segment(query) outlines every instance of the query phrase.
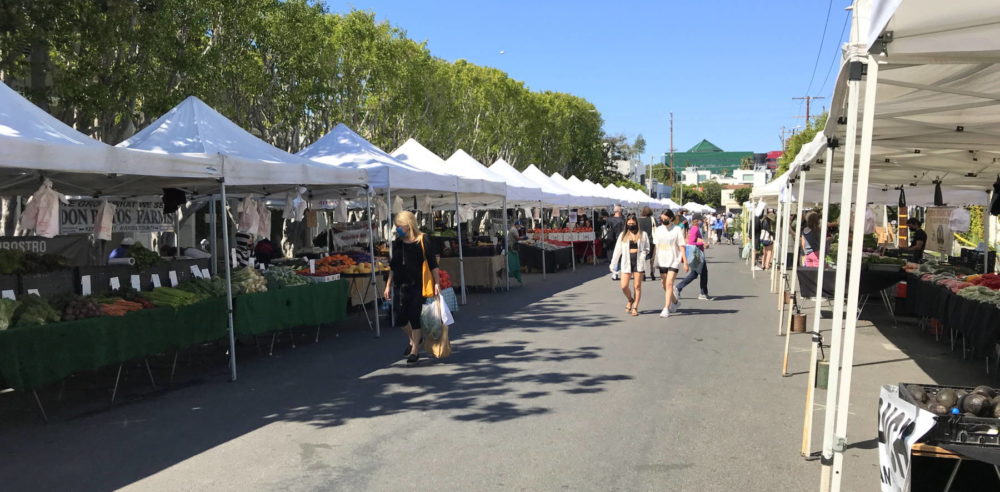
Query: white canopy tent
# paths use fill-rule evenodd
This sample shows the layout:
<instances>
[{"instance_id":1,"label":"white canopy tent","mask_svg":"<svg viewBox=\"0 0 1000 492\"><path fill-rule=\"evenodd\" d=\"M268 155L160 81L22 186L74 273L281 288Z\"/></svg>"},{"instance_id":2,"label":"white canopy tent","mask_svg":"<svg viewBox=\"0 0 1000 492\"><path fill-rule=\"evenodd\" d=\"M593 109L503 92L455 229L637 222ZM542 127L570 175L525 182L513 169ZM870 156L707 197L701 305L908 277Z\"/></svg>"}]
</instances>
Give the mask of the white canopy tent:
<instances>
[{"instance_id":1,"label":"white canopy tent","mask_svg":"<svg viewBox=\"0 0 1000 492\"><path fill-rule=\"evenodd\" d=\"M0 172L3 177L0 192L7 195L29 195L38 188L40 176L48 178L64 193L91 196L104 196L150 194L161 194L164 187L216 187L213 180L223 177L223 171L217 158L166 156L154 153L117 148L92 139L68 126L30 102L5 84L0 84L0 161Z\"/></svg>"},{"instance_id":2,"label":"white canopy tent","mask_svg":"<svg viewBox=\"0 0 1000 492\"><path fill-rule=\"evenodd\" d=\"M254 136L223 116L196 97L190 96L145 128L117 146L157 153L186 156L211 157L224 156L223 172L227 186L247 187L264 194L286 189L290 185L316 185L365 187L368 175L362 170L340 168L319 164L276 148Z\"/></svg>"},{"instance_id":3,"label":"white canopy tent","mask_svg":"<svg viewBox=\"0 0 1000 492\"><path fill-rule=\"evenodd\" d=\"M508 206L530 206L542 204L548 206L556 206L560 203L565 203L568 197L544 191L540 185L528 179L503 159L499 159L489 167L490 171L504 178L507 182L509 190L519 190L520 197L515 194L508 193Z\"/></svg>"},{"instance_id":4,"label":"white canopy tent","mask_svg":"<svg viewBox=\"0 0 1000 492\"><path fill-rule=\"evenodd\" d=\"M566 191L570 195L571 199L566 205L573 207L587 207L592 206L599 202L589 193L576 186L558 172L551 174L550 178L554 183Z\"/></svg>"},{"instance_id":5,"label":"white canopy tent","mask_svg":"<svg viewBox=\"0 0 1000 492\"><path fill-rule=\"evenodd\" d=\"M369 186L381 190L391 189L407 194L424 191L453 192L457 191L457 180L450 176L414 166L397 159L369 142L342 123L328 133L298 153L298 155L330 166L356 170L363 170L367 173Z\"/></svg>"},{"instance_id":6,"label":"white canopy tent","mask_svg":"<svg viewBox=\"0 0 1000 492\"><path fill-rule=\"evenodd\" d=\"M871 185L890 188L939 182L945 186L983 191L1000 171L1000 110L996 110L1000 75L1000 3L989 0L973 0L946 5L930 0L857 0L853 7L851 38L835 89L825 135L845 144L842 161L834 165L834 179L842 183L842 202L868 203ZM857 319L852 314L843 319L842 312L852 313L857 309L862 247L859 235L855 234L850 246L838 250L838 265L845 265L850 252L849 268L838 268L834 304L830 375L822 454L824 459L821 481L822 490L840 490L844 462L843 449L833 443L846 440ZM856 230L864 226L864 214L852 214L844 206L841 218L842 227L851 222ZM911 191L906 187L908 204Z\"/></svg>"},{"instance_id":7,"label":"white canopy tent","mask_svg":"<svg viewBox=\"0 0 1000 492\"><path fill-rule=\"evenodd\" d=\"M462 190L463 193L469 192L484 195L489 195L498 200L506 196L506 179L492 172L463 150L459 149L444 161L444 168L451 174L467 179L469 183L475 185L473 190Z\"/></svg>"}]
</instances>

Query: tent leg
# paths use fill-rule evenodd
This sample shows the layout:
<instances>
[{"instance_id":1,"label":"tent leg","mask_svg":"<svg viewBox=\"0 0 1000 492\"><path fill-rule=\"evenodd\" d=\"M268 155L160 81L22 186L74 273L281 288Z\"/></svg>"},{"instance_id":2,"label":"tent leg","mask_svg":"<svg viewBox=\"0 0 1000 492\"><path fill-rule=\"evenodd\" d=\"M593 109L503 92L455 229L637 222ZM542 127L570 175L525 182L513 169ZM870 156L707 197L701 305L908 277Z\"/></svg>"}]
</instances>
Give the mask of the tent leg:
<instances>
[{"instance_id":1,"label":"tent leg","mask_svg":"<svg viewBox=\"0 0 1000 492\"><path fill-rule=\"evenodd\" d=\"M574 272L576 271L575 252L575 243L574 241L570 241L570 247L572 271ZM569 213L569 208L567 208L567 217Z\"/></svg>"},{"instance_id":2,"label":"tent leg","mask_svg":"<svg viewBox=\"0 0 1000 492\"><path fill-rule=\"evenodd\" d=\"M806 457L811 455L813 418L814 414L815 392L817 353L821 348L822 340L820 333L823 292L822 288L826 266L827 239L832 172L832 164L834 157L834 149L828 146L825 159L825 170L822 207L819 256L820 262L817 274L817 289L815 299L814 315L810 356L809 376L807 380L806 399L804 414L801 455Z\"/></svg>"},{"instance_id":3,"label":"tent leg","mask_svg":"<svg viewBox=\"0 0 1000 492\"><path fill-rule=\"evenodd\" d=\"M467 303L465 278L464 271L464 257L462 244L461 225L461 217L459 211L459 196L457 191L454 196L455 200L455 219L459 252L459 261L461 292L461 304L464 305Z\"/></svg>"},{"instance_id":4,"label":"tent leg","mask_svg":"<svg viewBox=\"0 0 1000 492\"><path fill-rule=\"evenodd\" d=\"M374 240L372 228L373 223L372 218L371 195L368 188L364 188L366 199L366 213L368 221L368 234L369 250L371 261L371 288L375 290L374 312L375 322L375 328L376 338L381 338L380 325L380 317L378 311L378 302L379 300L376 276L376 261L374 249ZM362 307L367 314L366 294L362 299Z\"/></svg>"},{"instance_id":5,"label":"tent leg","mask_svg":"<svg viewBox=\"0 0 1000 492\"><path fill-rule=\"evenodd\" d=\"M509 228L507 214L507 210L506 197L503 200L502 216L503 220L504 253L504 259L506 262L504 270L505 274L506 290L509 291L510 287L509 254L510 253L509 248L510 245L509 240Z\"/></svg>"},{"instance_id":6,"label":"tent leg","mask_svg":"<svg viewBox=\"0 0 1000 492\"><path fill-rule=\"evenodd\" d=\"M829 492L831 484L832 466L834 455L834 428L840 377L842 341L843 333L844 303L846 294L847 270L846 265L849 251L849 247L838 247L835 290L833 302L833 316L831 332L829 375L824 421L821 467L821 492ZM847 120L842 183L839 238L850 238L850 212L853 196L855 153L858 118L857 109L860 96L859 80L848 80Z\"/></svg>"},{"instance_id":7,"label":"tent leg","mask_svg":"<svg viewBox=\"0 0 1000 492\"><path fill-rule=\"evenodd\" d=\"M542 267L542 271L543 279L547 278L546 277L546 261L547 251L544 246L545 240L545 224L544 215L545 211L544 208L540 207L540 224L542 247L541 246Z\"/></svg>"},{"instance_id":8,"label":"tent leg","mask_svg":"<svg viewBox=\"0 0 1000 492\"><path fill-rule=\"evenodd\" d=\"M863 231L865 226L865 211L868 195L869 175L872 145L876 93L879 67L873 57L869 56L867 62L868 72L866 76L862 126L861 131L857 186L855 200L856 206L853 219L853 228L854 232ZM841 376L834 434L838 440L846 440L854 354L855 338L858 318L850 315L846 321ZM847 312L853 313L858 309L859 283L862 265L863 235L855 233L851 242L851 257L847 298ZM844 459L843 451L841 448L834 456L831 490L836 492L840 490Z\"/></svg>"},{"instance_id":9,"label":"tent leg","mask_svg":"<svg viewBox=\"0 0 1000 492\"><path fill-rule=\"evenodd\" d=\"M222 211L223 259L225 273L226 287L226 300L228 329L230 380L237 381L235 335L233 313L232 270L229 237L229 224L227 208L227 197L224 179L220 179L220 192Z\"/></svg>"},{"instance_id":10,"label":"tent leg","mask_svg":"<svg viewBox=\"0 0 1000 492\"><path fill-rule=\"evenodd\" d=\"M796 299L797 279L797 274L800 258L798 247L799 242L802 235L801 227L803 219L803 210L805 185L807 173L802 170L799 177L797 216L795 230L795 240L792 241L791 248L793 252L793 260L791 276L791 284L790 291L794 302L789 312L788 323L785 328L786 337L782 368L782 376L788 376L788 355L792 323L798 303Z\"/></svg>"}]
</instances>

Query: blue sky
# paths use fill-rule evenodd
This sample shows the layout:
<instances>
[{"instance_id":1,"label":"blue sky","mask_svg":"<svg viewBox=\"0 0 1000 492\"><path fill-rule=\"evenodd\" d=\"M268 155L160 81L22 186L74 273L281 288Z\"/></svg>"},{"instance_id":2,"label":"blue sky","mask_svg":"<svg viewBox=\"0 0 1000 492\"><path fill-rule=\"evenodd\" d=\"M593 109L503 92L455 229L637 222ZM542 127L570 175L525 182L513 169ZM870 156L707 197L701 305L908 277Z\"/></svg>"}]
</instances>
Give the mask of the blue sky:
<instances>
[{"instance_id":1,"label":"blue sky","mask_svg":"<svg viewBox=\"0 0 1000 492\"><path fill-rule=\"evenodd\" d=\"M410 38L426 42L434 55L451 61L462 58L477 64L500 68L532 89L562 91L586 98L597 106L605 120L605 130L610 134L644 135L648 145L644 162L669 150L668 113L674 112L674 147L683 152L705 137L726 151L777 151L781 127L801 126L804 104L791 98L806 95L814 65L816 74L809 95L828 98L814 103L813 113L819 113L829 101L837 67L830 69L840 42L849 0L833 0L822 51L820 47L829 0L665 0L600 2L596 1L362 0L343 1L325 0L330 11L344 12L354 8L376 12L377 17L405 30Z\"/></svg>"}]
</instances>

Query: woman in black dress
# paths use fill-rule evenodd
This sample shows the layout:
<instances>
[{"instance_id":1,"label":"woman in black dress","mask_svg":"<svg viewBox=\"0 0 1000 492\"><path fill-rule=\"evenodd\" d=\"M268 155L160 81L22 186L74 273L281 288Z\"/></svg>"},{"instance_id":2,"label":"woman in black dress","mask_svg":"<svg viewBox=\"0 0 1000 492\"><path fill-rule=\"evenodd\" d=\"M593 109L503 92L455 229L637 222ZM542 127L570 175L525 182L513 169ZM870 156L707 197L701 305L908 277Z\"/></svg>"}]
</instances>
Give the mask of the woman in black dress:
<instances>
[{"instance_id":1,"label":"woman in black dress","mask_svg":"<svg viewBox=\"0 0 1000 492\"><path fill-rule=\"evenodd\" d=\"M396 238L392 244L392 257L390 263L390 273L386 285L384 294L386 299L392 299L395 316L394 325L403 329L409 339L409 346L406 352L408 365L418 363L422 334L420 320L422 307L426 300L424 288L425 282L433 282L433 296L440 294L440 280L437 260L423 234L419 231L414 213L406 211L395 214ZM425 279L424 267L425 261L430 272L431 278Z\"/></svg>"}]
</instances>

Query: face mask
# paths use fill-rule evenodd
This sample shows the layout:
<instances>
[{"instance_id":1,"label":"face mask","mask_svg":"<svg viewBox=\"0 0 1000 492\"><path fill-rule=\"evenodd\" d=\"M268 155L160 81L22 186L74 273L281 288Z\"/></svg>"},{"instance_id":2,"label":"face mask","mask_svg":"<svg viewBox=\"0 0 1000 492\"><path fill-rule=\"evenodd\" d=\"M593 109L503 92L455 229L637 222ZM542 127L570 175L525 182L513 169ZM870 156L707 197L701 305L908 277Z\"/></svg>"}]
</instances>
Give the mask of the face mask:
<instances>
[{"instance_id":1,"label":"face mask","mask_svg":"<svg viewBox=\"0 0 1000 492\"><path fill-rule=\"evenodd\" d=\"M397 237L404 237L407 235L406 230L402 227L397 225L396 229L396 233Z\"/></svg>"},{"instance_id":2,"label":"face mask","mask_svg":"<svg viewBox=\"0 0 1000 492\"><path fill-rule=\"evenodd\" d=\"M634 233L638 231L638 226L636 225L631 225L627 227L629 231L630 232Z\"/></svg>"}]
</instances>

